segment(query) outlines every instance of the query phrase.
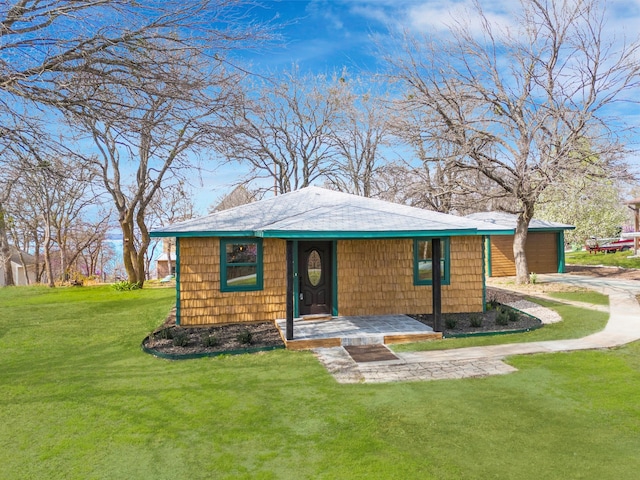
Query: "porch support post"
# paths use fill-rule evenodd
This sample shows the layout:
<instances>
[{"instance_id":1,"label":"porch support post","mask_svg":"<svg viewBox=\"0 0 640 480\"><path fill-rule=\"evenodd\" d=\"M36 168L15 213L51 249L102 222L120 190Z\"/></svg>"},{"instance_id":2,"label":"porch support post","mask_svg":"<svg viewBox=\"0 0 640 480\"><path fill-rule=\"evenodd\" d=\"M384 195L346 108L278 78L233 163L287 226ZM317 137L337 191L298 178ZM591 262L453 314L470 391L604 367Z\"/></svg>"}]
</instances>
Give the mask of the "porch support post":
<instances>
[{"instance_id":1,"label":"porch support post","mask_svg":"<svg viewBox=\"0 0 640 480\"><path fill-rule=\"evenodd\" d=\"M294 307L294 276L293 253L293 241L287 239L286 244L286 276L287 280L286 287L286 340L293 340L293 329Z\"/></svg>"},{"instance_id":2,"label":"porch support post","mask_svg":"<svg viewBox=\"0 0 640 480\"><path fill-rule=\"evenodd\" d=\"M442 250L440 238L432 238L432 298L434 325L434 330L437 332L443 332L441 305L442 301L441 290L441 252Z\"/></svg>"}]
</instances>

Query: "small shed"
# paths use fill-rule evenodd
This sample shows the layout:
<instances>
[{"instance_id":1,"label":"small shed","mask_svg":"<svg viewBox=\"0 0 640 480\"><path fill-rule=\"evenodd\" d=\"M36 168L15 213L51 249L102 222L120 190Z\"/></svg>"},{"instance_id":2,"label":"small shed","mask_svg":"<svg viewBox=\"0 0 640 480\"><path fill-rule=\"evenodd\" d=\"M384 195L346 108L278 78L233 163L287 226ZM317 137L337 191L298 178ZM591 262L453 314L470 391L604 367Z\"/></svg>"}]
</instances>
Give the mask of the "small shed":
<instances>
[{"instance_id":1,"label":"small shed","mask_svg":"<svg viewBox=\"0 0 640 480\"><path fill-rule=\"evenodd\" d=\"M177 322L190 326L260 321L317 315L339 316L356 316L444 312L482 312L485 306L483 241L486 235L514 233L512 229L475 220L309 186L297 191L251 203L151 231L151 237L176 237Z\"/></svg>"},{"instance_id":2,"label":"small shed","mask_svg":"<svg viewBox=\"0 0 640 480\"><path fill-rule=\"evenodd\" d=\"M35 283L36 277L36 262L33 256L25 252L20 251L15 246L10 246L10 251L11 255L10 260L14 285L19 286L24 286ZM0 262L0 287L5 285L6 281L4 267L4 262Z\"/></svg>"},{"instance_id":3,"label":"small shed","mask_svg":"<svg viewBox=\"0 0 640 480\"><path fill-rule=\"evenodd\" d=\"M560 223L536 219L532 219L529 226L525 249L529 270L533 273L565 273L565 249L564 232L575 228L574 226ZM486 270L487 276L496 277L515 276L516 272L513 248L514 234L492 234L485 240L486 258L487 263ZM516 230L517 215L501 212L481 212L469 215L466 218L487 222L505 228Z\"/></svg>"}]
</instances>

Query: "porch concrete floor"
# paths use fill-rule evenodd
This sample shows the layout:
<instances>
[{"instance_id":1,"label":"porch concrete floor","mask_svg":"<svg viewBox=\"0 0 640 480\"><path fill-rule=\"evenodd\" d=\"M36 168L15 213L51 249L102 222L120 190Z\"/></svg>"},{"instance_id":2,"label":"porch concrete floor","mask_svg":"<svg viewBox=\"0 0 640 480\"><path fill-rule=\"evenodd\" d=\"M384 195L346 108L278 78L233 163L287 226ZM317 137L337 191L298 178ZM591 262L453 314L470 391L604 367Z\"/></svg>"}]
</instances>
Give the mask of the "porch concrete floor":
<instances>
[{"instance_id":1,"label":"porch concrete floor","mask_svg":"<svg viewBox=\"0 0 640 480\"><path fill-rule=\"evenodd\" d=\"M276 325L289 349L308 349L322 347L354 345L383 344L413 342L441 338L441 333L434 332L432 328L405 315L400 315L335 317L327 320L312 320L294 319L293 340L286 340L286 319L276 320Z\"/></svg>"}]
</instances>

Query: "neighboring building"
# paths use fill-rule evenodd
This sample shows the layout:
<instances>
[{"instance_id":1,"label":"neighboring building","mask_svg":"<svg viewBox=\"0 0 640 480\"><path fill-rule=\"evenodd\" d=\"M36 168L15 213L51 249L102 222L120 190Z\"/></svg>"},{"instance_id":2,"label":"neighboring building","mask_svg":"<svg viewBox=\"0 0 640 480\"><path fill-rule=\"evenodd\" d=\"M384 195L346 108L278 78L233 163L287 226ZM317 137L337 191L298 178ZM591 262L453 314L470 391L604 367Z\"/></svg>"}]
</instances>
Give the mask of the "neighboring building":
<instances>
[{"instance_id":1,"label":"neighboring building","mask_svg":"<svg viewBox=\"0 0 640 480\"><path fill-rule=\"evenodd\" d=\"M474 220L314 187L307 188L151 231L151 237L177 237L177 321L182 325L204 325L285 319L288 307L295 317L317 314L348 316L378 315L400 313L431 313L433 280L441 297L441 312L482 312L485 305L483 238L490 234L511 234L514 230ZM441 245L441 277L432 278L432 244Z\"/></svg>"},{"instance_id":2,"label":"neighboring building","mask_svg":"<svg viewBox=\"0 0 640 480\"><path fill-rule=\"evenodd\" d=\"M175 238L163 238L163 253L156 259L156 278L161 279L167 277L167 276L176 274L176 242Z\"/></svg>"},{"instance_id":3,"label":"neighboring building","mask_svg":"<svg viewBox=\"0 0 640 480\"><path fill-rule=\"evenodd\" d=\"M156 274L158 279L162 279L169 275L175 275L176 271L176 259L175 254L171 254L171 261L166 253L162 253L156 261Z\"/></svg>"},{"instance_id":4,"label":"neighboring building","mask_svg":"<svg viewBox=\"0 0 640 480\"><path fill-rule=\"evenodd\" d=\"M243 185L239 185L222 199L216 206L209 210L210 213L213 213L250 203L255 202L257 197L257 193L249 190Z\"/></svg>"},{"instance_id":5,"label":"neighboring building","mask_svg":"<svg viewBox=\"0 0 640 480\"><path fill-rule=\"evenodd\" d=\"M565 250L564 231L574 229L574 226L554 222L532 219L529 226L525 251L530 273L565 273ZM502 235L492 234L486 241L487 276L494 277L515 276L516 272L513 248L514 234ZM465 218L491 223L502 228L515 230L517 215L501 212L482 212L465 216Z\"/></svg>"},{"instance_id":6,"label":"neighboring building","mask_svg":"<svg viewBox=\"0 0 640 480\"><path fill-rule=\"evenodd\" d=\"M24 252L20 252L17 248L11 246L11 265L14 281L14 285L19 286L23 286L35 283L36 279L36 265L35 258L31 255ZM5 279L4 262L0 262L0 286L5 286L6 282ZM23 260L25 265L23 267Z\"/></svg>"}]
</instances>

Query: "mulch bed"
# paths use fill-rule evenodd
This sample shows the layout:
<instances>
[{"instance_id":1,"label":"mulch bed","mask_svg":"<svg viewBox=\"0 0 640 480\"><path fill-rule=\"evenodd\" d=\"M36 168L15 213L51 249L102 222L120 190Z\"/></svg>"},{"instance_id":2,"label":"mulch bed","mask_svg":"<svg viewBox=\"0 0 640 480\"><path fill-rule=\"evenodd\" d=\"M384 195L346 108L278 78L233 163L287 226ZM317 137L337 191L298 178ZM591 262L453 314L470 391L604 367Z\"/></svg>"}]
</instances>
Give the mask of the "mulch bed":
<instances>
[{"instance_id":1,"label":"mulch bed","mask_svg":"<svg viewBox=\"0 0 640 480\"><path fill-rule=\"evenodd\" d=\"M144 346L162 354L179 356L184 355L211 354L273 348L284 348L284 343L276 327L273 322L266 322L199 327L182 327L175 325L175 315L170 315L166 322L143 342Z\"/></svg>"},{"instance_id":2,"label":"mulch bed","mask_svg":"<svg viewBox=\"0 0 640 480\"><path fill-rule=\"evenodd\" d=\"M448 336L493 332L506 333L510 331L518 331L539 328L542 323L537 319L505 306L503 304L522 300L525 296L512 292L507 292L497 289L487 288L487 299L488 303L493 300L504 308L515 312L514 320L509 320L505 326L495 322L499 312L496 308L489 309L489 304L486 313L468 313L442 314L444 328L443 335ZM433 314L419 314L409 316L434 329Z\"/></svg>"}]
</instances>

